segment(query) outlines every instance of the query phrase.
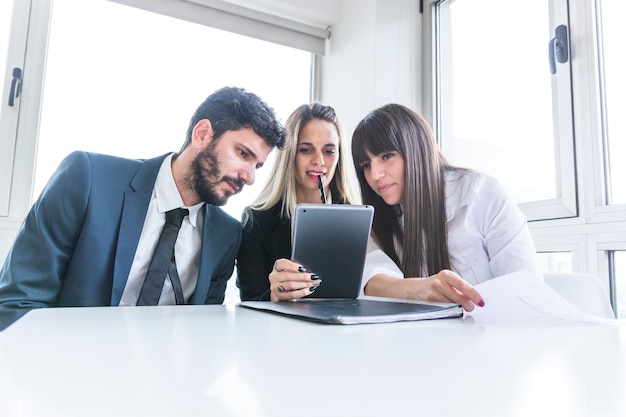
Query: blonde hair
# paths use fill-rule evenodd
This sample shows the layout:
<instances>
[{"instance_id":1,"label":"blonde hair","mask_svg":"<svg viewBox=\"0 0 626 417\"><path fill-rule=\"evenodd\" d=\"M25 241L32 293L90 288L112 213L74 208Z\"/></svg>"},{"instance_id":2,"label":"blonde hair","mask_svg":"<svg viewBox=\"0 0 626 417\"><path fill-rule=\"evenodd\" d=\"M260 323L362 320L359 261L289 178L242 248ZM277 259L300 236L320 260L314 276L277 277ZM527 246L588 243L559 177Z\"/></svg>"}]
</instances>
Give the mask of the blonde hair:
<instances>
[{"instance_id":1,"label":"blonde hair","mask_svg":"<svg viewBox=\"0 0 626 417\"><path fill-rule=\"evenodd\" d=\"M357 202L350 178L351 165L347 159L348 155L347 147L342 127L332 107L315 102L299 106L288 118L285 124L287 134L284 147L278 153L271 173L267 182L255 201L247 207L252 210L261 211L268 210L280 202L282 202L280 213L282 217L289 220L293 219L296 203L297 205L295 161L299 134L307 123L312 120L320 120L330 122L336 127L338 134L338 153L339 157L334 176L329 185L332 201L347 204L353 204ZM248 220L244 210L244 223Z\"/></svg>"}]
</instances>

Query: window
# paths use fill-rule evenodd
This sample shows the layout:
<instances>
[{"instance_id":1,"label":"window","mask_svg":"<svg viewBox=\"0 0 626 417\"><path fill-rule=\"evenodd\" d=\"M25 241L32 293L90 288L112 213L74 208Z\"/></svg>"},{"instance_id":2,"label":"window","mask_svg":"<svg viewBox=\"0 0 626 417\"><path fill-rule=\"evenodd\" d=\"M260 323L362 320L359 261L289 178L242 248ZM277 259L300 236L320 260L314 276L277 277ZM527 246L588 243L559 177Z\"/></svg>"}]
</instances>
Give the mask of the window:
<instances>
[{"instance_id":1,"label":"window","mask_svg":"<svg viewBox=\"0 0 626 417\"><path fill-rule=\"evenodd\" d=\"M239 86L258 94L274 108L283 121L299 104L309 102L311 53L263 41L103 0L55 0L51 24L33 197L37 197L46 182L64 156L76 149L136 158L144 158L178 150L183 142L188 122L194 110L210 93L225 85ZM225 209L238 219L242 210L258 192L271 165L271 159L257 174L256 182L231 199Z\"/></svg>"},{"instance_id":2,"label":"window","mask_svg":"<svg viewBox=\"0 0 626 417\"><path fill-rule=\"evenodd\" d=\"M610 253L611 271L613 278L615 284L613 288L613 298L615 306L614 309L616 312L618 318L626 318L626 251L614 251Z\"/></svg>"},{"instance_id":3,"label":"window","mask_svg":"<svg viewBox=\"0 0 626 417\"><path fill-rule=\"evenodd\" d=\"M544 272L585 272L599 277L612 294L614 307L624 316L624 249L626 245L626 167L622 162L626 156L626 124L621 116L626 90L622 75L626 69L626 56L622 51L626 36L621 28L626 19L626 4L619 0L535 0L531 1L503 0L496 2L481 0L431 0L427 15L432 29L430 46L425 57L432 72L433 89L426 113L431 112L436 132L445 155L454 163L479 169L495 175L515 198L526 215L537 248L541 267ZM551 69L548 51L551 43L564 46L550 50L554 61Z\"/></svg>"},{"instance_id":4,"label":"window","mask_svg":"<svg viewBox=\"0 0 626 417\"><path fill-rule=\"evenodd\" d=\"M446 157L454 164L477 169L493 175L506 187L531 220L576 216L575 179L569 60L555 61L552 75L547 52L557 26L562 25L564 41L568 41L568 27L567 2L563 0L548 2L541 0L528 1L506 0L495 2L487 0L436 1L436 38L437 109L435 129ZM565 56L569 56L569 49L564 46Z\"/></svg>"},{"instance_id":5,"label":"window","mask_svg":"<svg viewBox=\"0 0 626 417\"><path fill-rule=\"evenodd\" d=\"M19 120L16 110L13 125L7 125L3 117L7 106L2 106L0 159L0 201L13 211L13 220L0 225L0 240L0 259L6 253L15 233L32 202L40 193L51 174L66 155L76 149L134 158L144 158L178 150L184 141L188 122L194 110L211 93L224 85L240 86L259 95L272 107L283 122L296 107L311 100L315 54L322 54L329 31L293 22L280 27L283 18L271 18L272 25L262 21L268 16L253 11L245 12L248 24L243 27L237 14L243 8L226 2L212 2L206 7L203 1L153 0L53 0L24 1L12 0L0 6L0 23L6 19L21 30L12 30L10 46L18 51L19 66L27 65L29 79L20 99ZM264 167L257 171L255 184L244 188L242 193L230 199L224 209L236 218L262 187L273 161L272 153ZM226 294L227 305L238 300L237 290L232 279ZM24 15L23 20L9 19L11 4ZM12 168L1 158L8 158L17 161ZM0 37L0 48L7 41ZM11 143L3 142L10 135Z\"/></svg>"},{"instance_id":6,"label":"window","mask_svg":"<svg viewBox=\"0 0 626 417\"><path fill-rule=\"evenodd\" d=\"M23 52L18 51L18 45L10 49L10 39L12 24L12 19L17 23L23 24L28 21L29 14L27 2L23 2L13 9L13 1L5 1L0 4L0 71L5 71L4 81L0 88L3 92L0 108L0 145L3 149L0 153L0 216L9 216L9 194L11 186L16 136L15 134L20 101L15 98L21 94L21 87L24 58ZM25 32L16 30L15 43L23 47Z\"/></svg>"},{"instance_id":7,"label":"window","mask_svg":"<svg viewBox=\"0 0 626 417\"><path fill-rule=\"evenodd\" d=\"M538 252L538 261L542 272L546 273L547 272L555 273L568 272L572 272L572 252Z\"/></svg>"},{"instance_id":8,"label":"window","mask_svg":"<svg viewBox=\"0 0 626 417\"><path fill-rule=\"evenodd\" d=\"M13 3L9 1L5 1L0 4L0 28L3 28L0 31L0 68L5 68L7 62L6 58L6 54L8 50L10 30L11 24L11 20L13 8Z\"/></svg>"},{"instance_id":9,"label":"window","mask_svg":"<svg viewBox=\"0 0 626 417\"><path fill-rule=\"evenodd\" d=\"M279 45L103 0L55 0L51 24L33 197L37 196L63 157L77 149L136 158L155 156L179 149L183 142L189 119L196 108L210 93L225 85L240 86L259 95L272 106L283 121L299 105L309 101L312 57L310 52ZM232 197L224 209L238 219L243 209L258 193L264 183L273 161L273 153L263 168L258 171L254 185L245 187L239 195ZM224 303L233 304L239 300L235 279L230 279Z\"/></svg>"},{"instance_id":10,"label":"window","mask_svg":"<svg viewBox=\"0 0 626 417\"><path fill-rule=\"evenodd\" d=\"M608 163L607 176L609 180L607 203L620 204L626 203L626 146L626 121L621 113L626 105L626 82L623 76L626 71L626 58L623 52L623 45L625 38L622 26L626 20L626 3L619 0L601 0L600 23L602 48L603 88L605 104L606 133Z\"/></svg>"}]
</instances>

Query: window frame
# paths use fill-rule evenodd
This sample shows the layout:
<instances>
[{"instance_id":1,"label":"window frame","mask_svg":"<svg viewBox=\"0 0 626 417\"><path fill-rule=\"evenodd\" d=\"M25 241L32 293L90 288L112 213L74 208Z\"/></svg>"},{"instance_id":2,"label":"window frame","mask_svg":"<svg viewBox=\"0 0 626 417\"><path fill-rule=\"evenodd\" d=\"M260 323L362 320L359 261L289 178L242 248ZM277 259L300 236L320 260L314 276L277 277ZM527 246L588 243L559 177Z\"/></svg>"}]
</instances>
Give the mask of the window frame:
<instances>
[{"instance_id":1,"label":"window frame","mask_svg":"<svg viewBox=\"0 0 626 417\"><path fill-rule=\"evenodd\" d=\"M572 272L585 272L599 277L613 298L612 302L615 309L615 278L610 272L609 251L626 250L626 204L608 204L606 180L607 170L605 111L603 99L602 65L601 56L602 50L599 21L601 1L568 0L569 38L574 40L570 46L571 66L572 111L574 135L573 148L575 175L569 182L575 185L574 195L577 203L576 215L568 217L554 216L554 209L542 202L535 204L519 204L529 220L529 226L538 252L572 252ZM437 130L439 125L437 114L440 110L437 96L440 81L434 64L437 60L436 33L433 5L440 0L426 0L423 14L424 66L423 72L424 114ZM538 218L534 212L548 214Z\"/></svg>"},{"instance_id":2,"label":"window frame","mask_svg":"<svg viewBox=\"0 0 626 417\"><path fill-rule=\"evenodd\" d=\"M557 63L557 73L552 78L552 91L557 100L553 102L553 113L555 150L556 186L557 195L554 199L540 200L521 203L518 205L529 221L533 221L566 218L576 218L579 214L579 206L577 192L574 121L572 119L572 97L570 87L571 83L572 61L570 52L570 59L564 64ZM447 111L443 106L441 96L448 94L440 73L448 66L440 64L447 58L442 50L440 41L445 35L445 10L441 9L451 0L429 0L429 6L426 13L430 33L428 37L430 45L429 58L425 59L430 69L429 74L432 81L431 95L429 99L432 109L429 113L435 135L441 148L445 147L445 124L441 119L448 118ZM570 27L566 0L550 0L550 24L552 28L562 24ZM550 39L546 39L546 44Z\"/></svg>"},{"instance_id":3,"label":"window frame","mask_svg":"<svg viewBox=\"0 0 626 417\"><path fill-rule=\"evenodd\" d=\"M14 223L21 221L30 204L30 199L39 125L38 121L43 87L43 75L47 52L47 40L52 4L52 0L15 0L7 56L6 77L3 97L8 97L8 87L13 66L22 68L22 85L20 97L16 101L16 105L11 109L3 99L2 119L0 122L1 134L4 139L0 143L0 153L3 157L0 179L0 217L3 228L8 223L10 229Z\"/></svg>"}]
</instances>

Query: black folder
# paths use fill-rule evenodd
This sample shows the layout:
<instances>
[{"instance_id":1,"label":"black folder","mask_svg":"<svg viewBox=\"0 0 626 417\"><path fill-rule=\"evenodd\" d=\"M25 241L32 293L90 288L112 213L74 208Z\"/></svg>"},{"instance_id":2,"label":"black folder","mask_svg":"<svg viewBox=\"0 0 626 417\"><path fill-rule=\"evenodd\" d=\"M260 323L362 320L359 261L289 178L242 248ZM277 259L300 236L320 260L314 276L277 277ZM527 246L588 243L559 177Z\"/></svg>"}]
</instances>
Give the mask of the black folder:
<instances>
[{"instance_id":1,"label":"black folder","mask_svg":"<svg viewBox=\"0 0 626 417\"><path fill-rule=\"evenodd\" d=\"M449 303L431 303L373 297L364 297L355 299L301 299L293 301L276 302L264 301L245 301L238 304L243 307L286 316L298 319L329 324L358 324L424 320L462 317L463 311L461 305Z\"/></svg>"}]
</instances>

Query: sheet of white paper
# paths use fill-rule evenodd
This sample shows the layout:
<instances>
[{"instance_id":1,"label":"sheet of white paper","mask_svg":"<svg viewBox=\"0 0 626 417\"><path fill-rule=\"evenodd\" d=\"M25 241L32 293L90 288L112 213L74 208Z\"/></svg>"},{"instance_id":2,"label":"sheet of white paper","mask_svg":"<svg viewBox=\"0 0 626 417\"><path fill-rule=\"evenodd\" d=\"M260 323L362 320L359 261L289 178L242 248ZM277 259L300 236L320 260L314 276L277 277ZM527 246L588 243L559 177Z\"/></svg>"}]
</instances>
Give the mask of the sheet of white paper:
<instances>
[{"instance_id":1,"label":"sheet of white paper","mask_svg":"<svg viewBox=\"0 0 626 417\"><path fill-rule=\"evenodd\" d=\"M574 305L549 286L527 271L520 271L497 277L475 286L477 290L483 297L485 304L484 308L477 307L471 312L465 312L466 316L472 316L476 322L501 322L514 323L561 320L592 323L619 324L625 324L624 321L590 315Z\"/></svg>"}]
</instances>

